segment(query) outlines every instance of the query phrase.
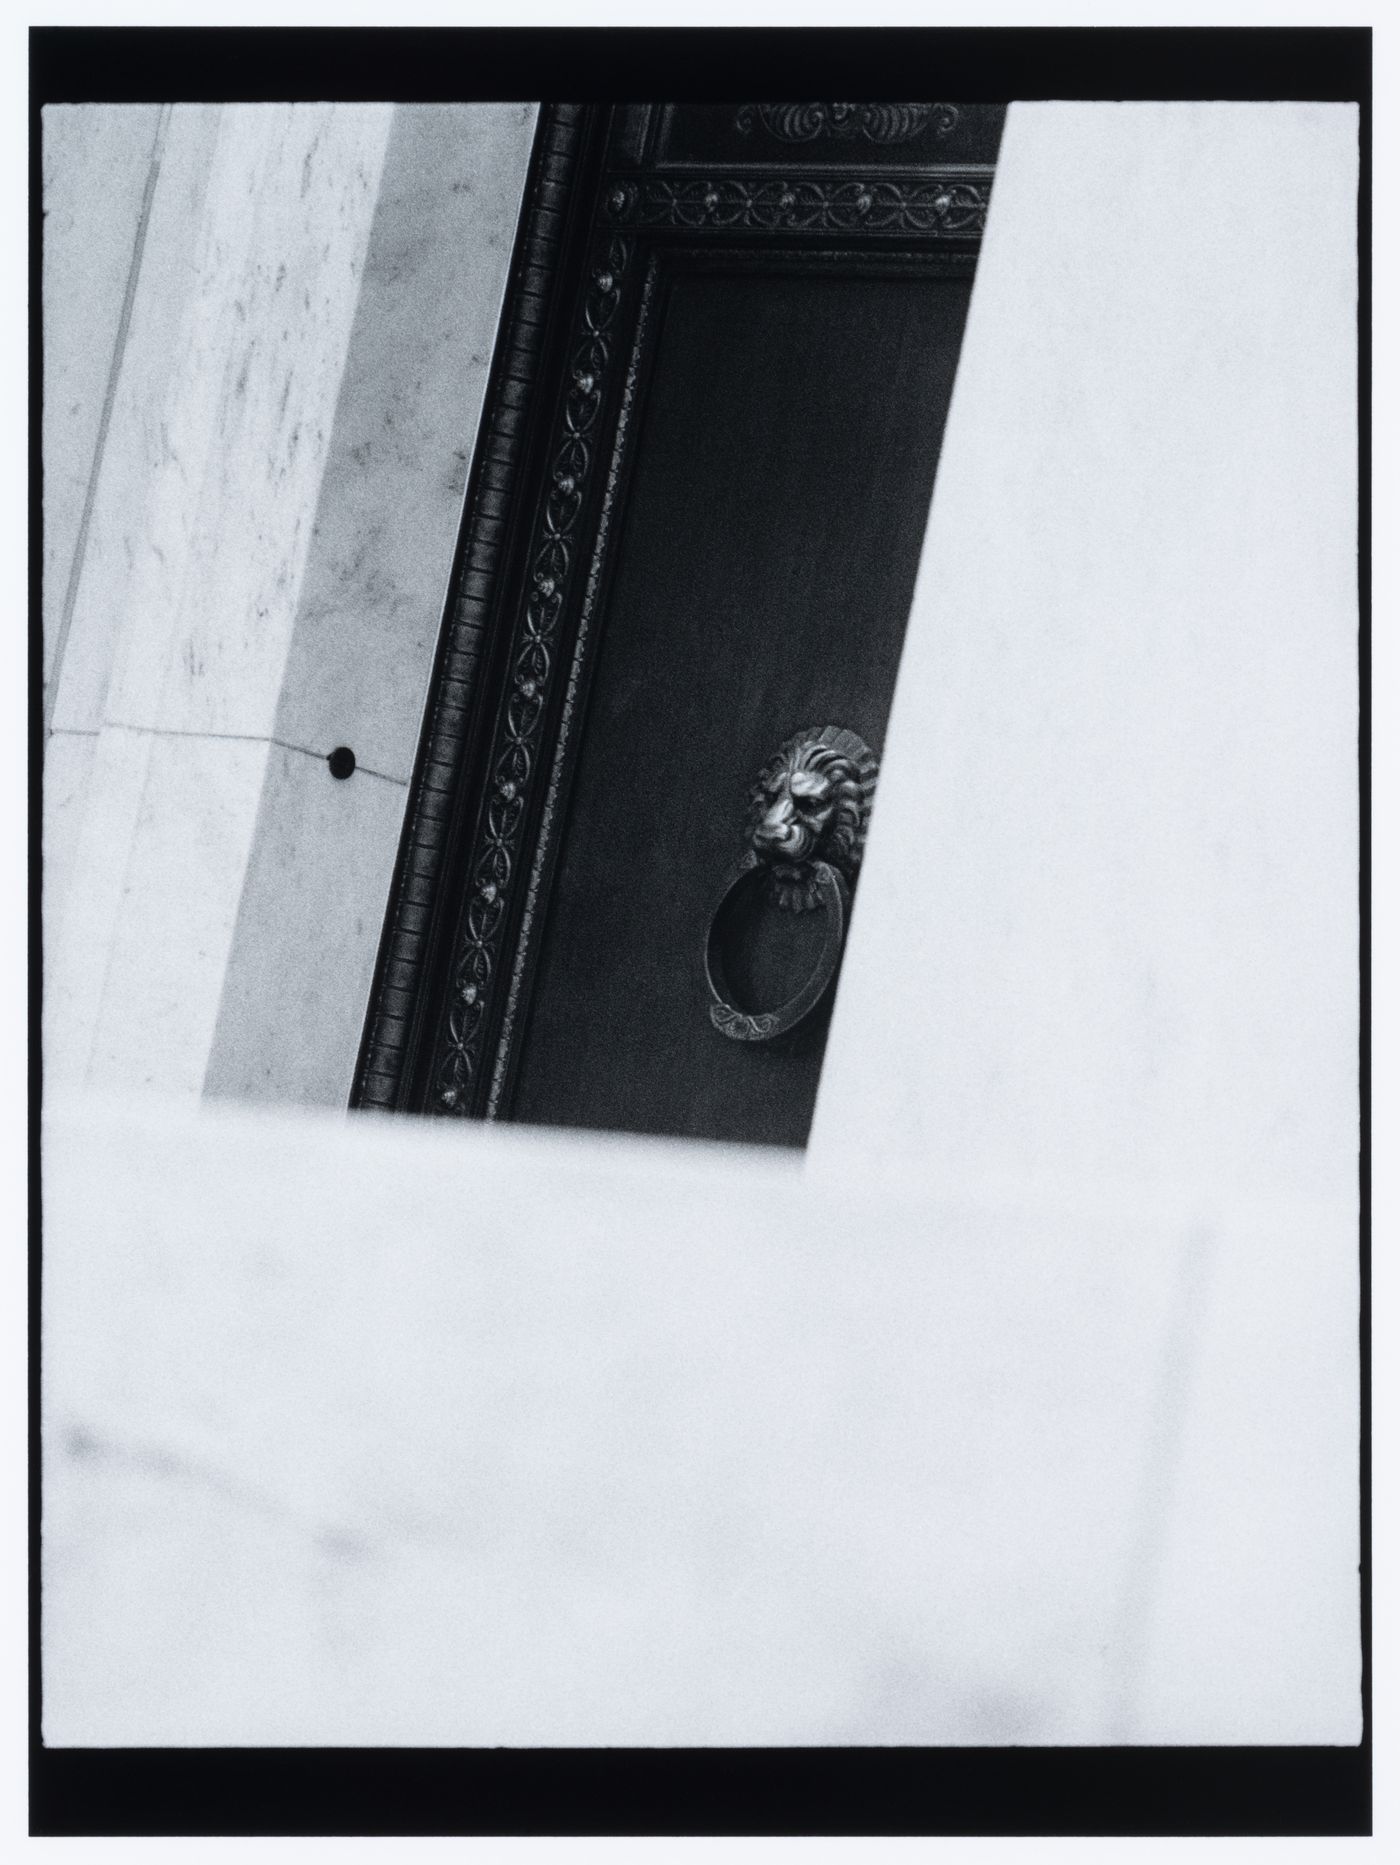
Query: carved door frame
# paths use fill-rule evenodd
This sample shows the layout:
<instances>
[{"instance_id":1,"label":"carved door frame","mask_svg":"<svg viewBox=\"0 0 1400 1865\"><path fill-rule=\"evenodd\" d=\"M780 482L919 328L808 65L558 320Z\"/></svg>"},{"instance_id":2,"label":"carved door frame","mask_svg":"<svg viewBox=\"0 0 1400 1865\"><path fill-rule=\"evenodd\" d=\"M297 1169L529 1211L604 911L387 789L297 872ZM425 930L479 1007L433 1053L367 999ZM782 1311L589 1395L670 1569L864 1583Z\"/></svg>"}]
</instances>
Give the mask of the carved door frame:
<instances>
[{"instance_id":1,"label":"carved door frame","mask_svg":"<svg viewBox=\"0 0 1400 1865\"><path fill-rule=\"evenodd\" d=\"M971 273L986 220L993 161L951 160L960 110L946 104L746 105L692 112L676 105L542 105L351 1102L356 1107L496 1118L509 1113L510 1085L600 626L639 401L644 396L652 309L668 264ZM1001 111L984 106L974 153L995 156Z\"/></svg>"}]
</instances>

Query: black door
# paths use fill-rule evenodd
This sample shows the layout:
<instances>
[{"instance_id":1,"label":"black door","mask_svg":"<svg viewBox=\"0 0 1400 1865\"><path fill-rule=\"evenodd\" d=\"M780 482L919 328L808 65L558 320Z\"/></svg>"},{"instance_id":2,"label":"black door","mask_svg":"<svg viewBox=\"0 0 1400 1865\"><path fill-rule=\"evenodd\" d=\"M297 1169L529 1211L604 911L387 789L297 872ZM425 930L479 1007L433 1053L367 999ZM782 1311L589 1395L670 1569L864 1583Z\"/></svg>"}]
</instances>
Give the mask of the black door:
<instances>
[{"instance_id":1,"label":"black door","mask_svg":"<svg viewBox=\"0 0 1400 1865\"><path fill-rule=\"evenodd\" d=\"M733 106L544 111L491 394L469 491L463 542L362 1058L359 1103L620 1130L802 1145L810 1122L844 931L856 902L860 843L872 800L987 202L1001 110L943 105Z\"/></svg>"}]
</instances>

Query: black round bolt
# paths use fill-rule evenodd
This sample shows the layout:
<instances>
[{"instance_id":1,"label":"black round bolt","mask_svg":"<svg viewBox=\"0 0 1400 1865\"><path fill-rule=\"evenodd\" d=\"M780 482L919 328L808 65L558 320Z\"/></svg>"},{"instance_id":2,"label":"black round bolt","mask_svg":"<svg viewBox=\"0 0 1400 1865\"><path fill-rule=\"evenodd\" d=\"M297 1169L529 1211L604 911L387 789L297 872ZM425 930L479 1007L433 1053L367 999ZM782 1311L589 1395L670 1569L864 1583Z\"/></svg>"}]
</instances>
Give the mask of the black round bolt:
<instances>
[{"instance_id":1,"label":"black round bolt","mask_svg":"<svg viewBox=\"0 0 1400 1865\"><path fill-rule=\"evenodd\" d=\"M349 779L356 767L356 759L353 750L345 746L338 746L327 755L327 761L332 777L339 780Z\"/></svg>"}]
</instances>

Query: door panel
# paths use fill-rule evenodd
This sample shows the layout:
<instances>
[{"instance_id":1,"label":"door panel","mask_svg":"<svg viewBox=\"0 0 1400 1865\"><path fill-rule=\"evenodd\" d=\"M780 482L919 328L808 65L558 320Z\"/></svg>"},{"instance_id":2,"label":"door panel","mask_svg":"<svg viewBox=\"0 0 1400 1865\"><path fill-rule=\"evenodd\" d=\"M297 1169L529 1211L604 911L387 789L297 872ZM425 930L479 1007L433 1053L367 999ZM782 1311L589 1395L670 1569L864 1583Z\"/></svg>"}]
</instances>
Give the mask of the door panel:
<instances>
[{"instance_id":1,"label":"door panel","mask_svg":"<svg viewBox=\"0 0 1400 1865\"><path fill-rule=\"evenodd\" d=\"M809 725L842 724L881 751L970 286L963 277L869 275L853 255L838 269L782 261L744 270L676 264L666 282L633 476L511 1112L520 1120L793 1144L805 1142L825 1038L824 1018L775 1047L730 1042L711 1025L700 954L723 877L741 848L746 795L759 769L789 735ZM814 962L812 918L754 909L748 987L756 1003L790 998Z\"/></svg>"}]
</instances>

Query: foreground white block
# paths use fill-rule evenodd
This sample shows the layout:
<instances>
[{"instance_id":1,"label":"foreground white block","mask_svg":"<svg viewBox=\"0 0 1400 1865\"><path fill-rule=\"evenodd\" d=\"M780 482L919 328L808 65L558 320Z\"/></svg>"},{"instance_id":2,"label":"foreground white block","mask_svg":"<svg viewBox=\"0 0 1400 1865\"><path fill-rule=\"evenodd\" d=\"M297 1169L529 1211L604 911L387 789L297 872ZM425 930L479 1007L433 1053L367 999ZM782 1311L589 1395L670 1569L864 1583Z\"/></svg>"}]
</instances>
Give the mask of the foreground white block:
<instances>
[{"instance_id":1,"label":"foreground white block","mask_svg":"<svg viewBox=\"0 0 1400 1865\"><path fill-rule=\"evenodd\" d=\"M1330 1313L1265 1317L1242 1355L1219 1352L1257 1305L1198 1270L1198 1240L1151 1217L843 1193L766 1156L319 1116L122 1109L80 1102L50 1115L45 1157L45 1735L54 1744L728 1744L1354 1740L1358 1731L1353 1392L1337 1371L1335 1290ZM1228 1665L1202 1662L1202 1635L1244 1611ZM1321 1349L1310 1364L1287 1353L1301 1335Z\"/></svg>"}]
</instances>

